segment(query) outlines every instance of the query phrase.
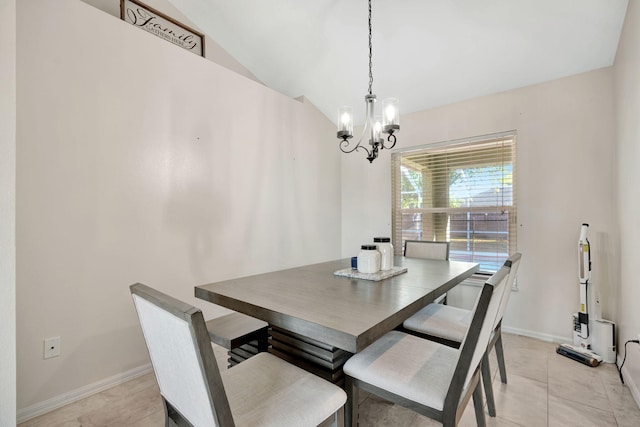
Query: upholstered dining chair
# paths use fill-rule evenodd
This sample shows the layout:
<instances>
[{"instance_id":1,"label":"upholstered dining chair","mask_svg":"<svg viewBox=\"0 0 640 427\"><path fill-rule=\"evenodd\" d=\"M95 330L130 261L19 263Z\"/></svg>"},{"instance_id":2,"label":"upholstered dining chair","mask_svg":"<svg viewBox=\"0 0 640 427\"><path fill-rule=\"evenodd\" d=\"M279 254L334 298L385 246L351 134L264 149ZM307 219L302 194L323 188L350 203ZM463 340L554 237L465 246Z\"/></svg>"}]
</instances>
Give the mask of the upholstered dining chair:
<instances>
[{"instance_id":1,"label":"upholstered dining chair","mask_svg":"<svg viewBox=\"0 0 640 427\"><path fill-rule=\"evenodd\" d=\"M433 259L448 260L449 258L449 242L439 241L406 240L404 248L404 256L411 258Z\"/></svg>"},{"instance_id":2,"label":"upholstered dining chair","mask_svg":"<svg viewBox=\"0 0 640 427\"><path fill-rule=\"evenodd\" d=\"M438 304L429 304L403 323L403 327L410 333L457 348L459 347L470 324L472 313L468 310L460 308ZM488 360L488 355L492 349L495 349L502 383L506 384L507 380L501 332L502 319L504 315L514 281L516 277L521 259L521 253L515 253L507 259L504 265L510 267L509 275L494 324L494 328L482 366L482 374L488 409L491 416L495 416L495 407L490 370Z\"/></svg>"},{"instance_id":3,"label":"upholstered dining chair","mask_svg":"<svg viewBox=\"0 0 640 427\"><path fill-rule=\"evenodd\" d=\"M130 288L165 408L166 425L215 426L315 426L332 423L336 414L338 423L344 420L343 406L346 400L346 393L336 386L265 352L260 353L230 369L220 372L210 342L202 312L198 309L142 284L137 283Z\"/></svg>"},{"instance_id":4,"label":"upholstered dining chair","mask_svg":"<svg viewBox=\"0 0 640 427\"><path fill-rule=\"evenodd\" d=\"M406 240L403 253L405 257L412 258L428 259L445 260L449 260L449 250L450 246L449 242L438 241ZM434 303L447 305L447 294L445 293L435 299Z\"/></svg>"},{"instance_id":5,"label":"upholstered dining chair","mask_svg":"<svg viewBox=\"0 0 640 427\"><path fill-rule=\"evenodd\" d=\"M510 268L505 265L484 284L476 302L470 325L459 349L398 331L392 331L350 358L344 366L346 391L348 396L346 424L356 425L358 420L358 390L363 390L427 416L447 426L456 426L469 400L473 397L476 419L479 426L485 425L480 377L480 365L491 335Z\"/></svg>"}]
</instances>

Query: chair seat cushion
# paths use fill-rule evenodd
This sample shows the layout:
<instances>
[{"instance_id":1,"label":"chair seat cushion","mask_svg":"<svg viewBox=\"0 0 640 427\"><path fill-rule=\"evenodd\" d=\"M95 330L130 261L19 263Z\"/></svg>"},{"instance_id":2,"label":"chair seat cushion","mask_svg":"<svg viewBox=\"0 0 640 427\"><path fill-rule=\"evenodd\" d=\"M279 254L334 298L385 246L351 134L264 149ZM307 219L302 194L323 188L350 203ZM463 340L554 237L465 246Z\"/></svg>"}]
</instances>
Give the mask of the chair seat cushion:
<instances>
[{"instance_id":1,"label":"chair seat cushion","mask_svg":"<svg viewBox=\"0 0 640 427\"><path fill-rule=\"evenodd\" d=\"M344 372L354 378L439 411L443 410L444 402L458 359L458 350L444 345L423 339L397 331L391 331L369 346L349 359L344 366Z\"/></svg>"},{"instance_id":2,"label":"chair seat cushion","mask_svg":"<svg viewBox=\"0 0 640 427\"><path fill-rule=\"evenodd\" d=\"M346 393L335 385L288 363L268 353L263 352L221 373L228 400L236 426L296 426L317 426L343 406L346 401Z\"/></svg>"},{"instance_id":3,"label":"chair seat cushion","mask_svg":"<svg viewBox=\"0 0 640 427\"><path fill-rule=\"evenodd\" d=\"M408 319L403 324L404 328L421 333L457 342L462 342L471 322L472 316L472 312L468 310L441 304L429 304Z\"/></svg>"}]
</instances>

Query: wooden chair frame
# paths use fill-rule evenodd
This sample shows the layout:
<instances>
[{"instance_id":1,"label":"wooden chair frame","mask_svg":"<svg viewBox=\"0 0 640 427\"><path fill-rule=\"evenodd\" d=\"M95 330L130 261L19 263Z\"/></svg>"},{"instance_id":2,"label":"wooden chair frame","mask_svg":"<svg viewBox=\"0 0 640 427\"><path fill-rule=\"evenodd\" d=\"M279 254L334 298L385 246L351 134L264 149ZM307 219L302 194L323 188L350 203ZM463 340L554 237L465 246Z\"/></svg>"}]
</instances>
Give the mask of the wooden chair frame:
<instances>
[{"instance_id":1,"label":"wooden chair frame","mask_svg":"<svg viewBox=\"0 0 640 427\"><path fill-rule=\"evenodd\" d=\"M140 283L129 286L131 293L144 299L187 322L196 352L196 354L208 395L208 399L216 424L222 426L235 426L229 404L227 399L219 369L211 345L209 336L201 310ZM171 421L177 425L190 425L184 416L163 397L166 426L172 426Z\"/></svg>"},{"instance_id":2,"label":"wooden chair frame","mask_svg":"<svg viewBox=\"0 0 640 427\"><path fill-rule=\"evenodd\" d=\"M168 385L175 379L165 373L173 373L172 366L167 364L168 359L154 359L154 353L150 351L154 372L159 380L164 408L166 426L191 426L194 421L206 425L213 424L223 427L236 427L228 396L237 403L252 397L244 395L243 388L238 395L238 384L246 384L247 378L242 379L243 375L256 375L266 369L276 369L267 372L281 374L293 380L294 385L299 378L301 383L291 393L313 390L313 396L326 396L328 404L335 405L340 404L332 414L327 415L327 407L318 400L306 399L314 407L306 409L307 414L311 411L315 423L322 427L329 426L336 420L339 427L343 427L345 394L337 387L301 369L287 363L270 354L263 354L225 373L226 389L211 344L209 334L201 310L175 299L143 284L137 283L130 287L141 323L148 349L155 349L164 337L166 324L150 322L148 317L141 314L156 315L147 305L149 304L163 311L163 315L171 315L185 322L188 330L188 337L183 324L177 324L174 333L181 333L182 346L186 348L191 340L194 352L188 351L190 363L195 358L198 364L188 374L194 383L193 396L174 394L163 389L161 378ZM249 410L237 415L236 420L244 425L255 425L265 420L258 421L250 415L254 407ZM273 397L290 386L280 381L257 382L259 387L269 387L272 382L274 386ZM183 410L190 405L192 411L195 400L200 400L195 407L203 412L190 418L176 407L184 405ZM266 407L267 411L282 413L288 403L283 401L276 401L275 406ZM178 380L173 387L185 387L182 375L174 375ZM298 419L286 425L299 425L301 411L297 410ZM156 364L164 368L163 375L159 376ZM264 397L268 402L268 398L256 393L255 398L262 402ZM207 395L205 396L196 391L196 387ZM251 384L247 385L246 390L251 392ZM173 399L173 405L167 398ZM285 416L280 421L286 421ZM199 381L201 375L203 382Z\"/></svg>"},{"instance_id":3,"label":"wooden chair frame","mask_svg":"<svg viewBox=\"0 0 640 427\"><path fill-rule=\"evenodd\" d=\"M488 356L493 349L495 349L501 381L503 384L507 384L507 378L504 354L501 331L502 319L506 308L507 300L504 296L509 293L514 282L521 258L521 253L514 253L505 262L503 265L510 268L509 277L505 286L503 298L500 305L498 313L497 322L485 353L481 367L484 388L489 415L495 418L496 414L495 399L493 394L492 381ZM459 341L455 341L432 335L422 333L404 328L401 331L455 348L459 348L461 343Z\"/></svg>"},{"instance_id":4,"label":"wooden chair frame","mask_svg":"<svg viewBox=\"0 0 640 427\"><path fill-rule=\"evenodd\" d=\"M510 269L509 267L503 267L485 283L478 298L476 308L468 331L444 402L443 411L428 407L389 392L350 376L345 373L345 387L347 392L346 419L346 425L357 425L358 417L358 399L359 389L361 389L398 404L440 422L445 426L456 426L461 417L469 400L473 397L475 413L478 426L484 427L486 423L483 410L482 391L480 387L480 374L482 362L476 367L471 366L474 353L477 346L485 344L479 342L480 334L492 297L502 298L502 290L493 291L496 286L504 286ZM468 371L474 369L469 386L465 392L464 387Z\"/></svg>"}]
</instances>

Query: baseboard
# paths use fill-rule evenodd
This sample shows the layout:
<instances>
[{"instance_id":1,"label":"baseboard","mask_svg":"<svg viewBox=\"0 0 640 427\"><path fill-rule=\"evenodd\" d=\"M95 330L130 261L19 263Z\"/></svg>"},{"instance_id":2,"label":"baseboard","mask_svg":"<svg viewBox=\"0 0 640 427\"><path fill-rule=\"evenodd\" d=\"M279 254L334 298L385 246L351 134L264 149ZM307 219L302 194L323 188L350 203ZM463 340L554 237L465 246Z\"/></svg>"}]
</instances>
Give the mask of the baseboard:
<instances>
[{"instance_id":1,"label":"baseboard","mask_svg":"<svg viewBox=\"0 0 640 427\"><path fill-rule=\"evenodd\" d=\"M503 323L502 328L502 332L538 339L542 341L557 343L572 343L572 338L565 336L558 336L549 334L541 333L533 331L520 329L506 326Z\"/></svg>"},{"instance_id":2,"label":"baseboard","mask_svg":"<svg viewBox=\"0 0 640 427\"><path fill-rule=\"evenodd\" d=\"M622 375L624 379L624 383L629 389L635 401L640 409L640 391L639 384L636 384L633 377L628 370L628 366L623 366L621 372L622 370ZM618 352L617 359L617 366L619 367L622 363L623 359L622 355Z\"/></svg>"},{"instance_id":3,"label":"baseboard","mask_svg":"<svg viewBox=\"0 0 640 427\"><path fill-rule=\"evenodd\" d=\"M79 388L18 410L17 413L17 422L20 423L41 415L59 408L66 405L95 394L133 379L146 374L152 371L151 363L144 365Z\"/></svg>"},{"instance_id":4,"label":"baseboard","mask_svg":"<svg viewBox=\"0 0 640 427\"><path fill-rule=\"evenodd\" d=\"M635 382L632 376L628 374L626 367L623 367L622 370L623 377L626 378L625 383L628 387L635 401L640 409L640 390Z\"/></svg>"}]
</instances>

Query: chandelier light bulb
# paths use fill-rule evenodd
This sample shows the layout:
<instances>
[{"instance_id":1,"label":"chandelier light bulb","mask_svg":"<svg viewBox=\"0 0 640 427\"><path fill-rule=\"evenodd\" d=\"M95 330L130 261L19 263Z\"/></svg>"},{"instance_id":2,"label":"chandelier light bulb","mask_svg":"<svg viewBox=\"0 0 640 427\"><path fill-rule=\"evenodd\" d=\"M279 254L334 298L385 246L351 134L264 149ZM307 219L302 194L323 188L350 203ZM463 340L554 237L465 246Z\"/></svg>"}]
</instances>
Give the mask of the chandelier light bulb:
<instances>
[{"instance_id":1,"label":"chandelier light bulb","mask_svg":"<svg viewBox=\"0 0 640 427\"><path fill-rule=\"evenodd\" d=\"M379 117L376 117L373 128L372 138L372 142L381 142L382 138L381 139L382 127L382 123Z\"/></svg>"},{"instance_id":2,"label":"chandelier light bulb","mask_svg":"<svg viewBox=\"0 0 640 427\"><path fill-rule=\"evenodd\" d=\"M348 113L344 112L341 117L341 124L342 122L343 130L351 121L351 119Z\"/></svg>"},{"instance_id":3,"label":"chandelier light bulb","mask_svg":"<svg viewBox=\"0 0 640 427\"><path fill-rule=\"evenodd\" d=\"M382 108L384 112L383 119L383 132L391 134L394 132L398 132L400 127L399 124L399 111L398 100L395 98L388 98L382 101Z\"/></svg>"},{"instance_id":4,"label":"chandelier light bulb","mask_svg":"<svg viewBox=\"0 0 640 427\"><path fill-rule=\"evenodd\" d=\"M395 117L395 109L393 105L388 105L385 111L387 122L393 121L393 120Z\"/></svg>"},{"instance_id":5,"label":"chandelier light bulb","mask_svg":"<svg viewBox=\"0 0 640 427\"><path fill-rule=\"evenodd\" d=\"M351 107L345 106L340 108L338 115L338 137L343 139L345 138L350 139L353 135L353 115Z\"/></svg>"}]
</instances>

